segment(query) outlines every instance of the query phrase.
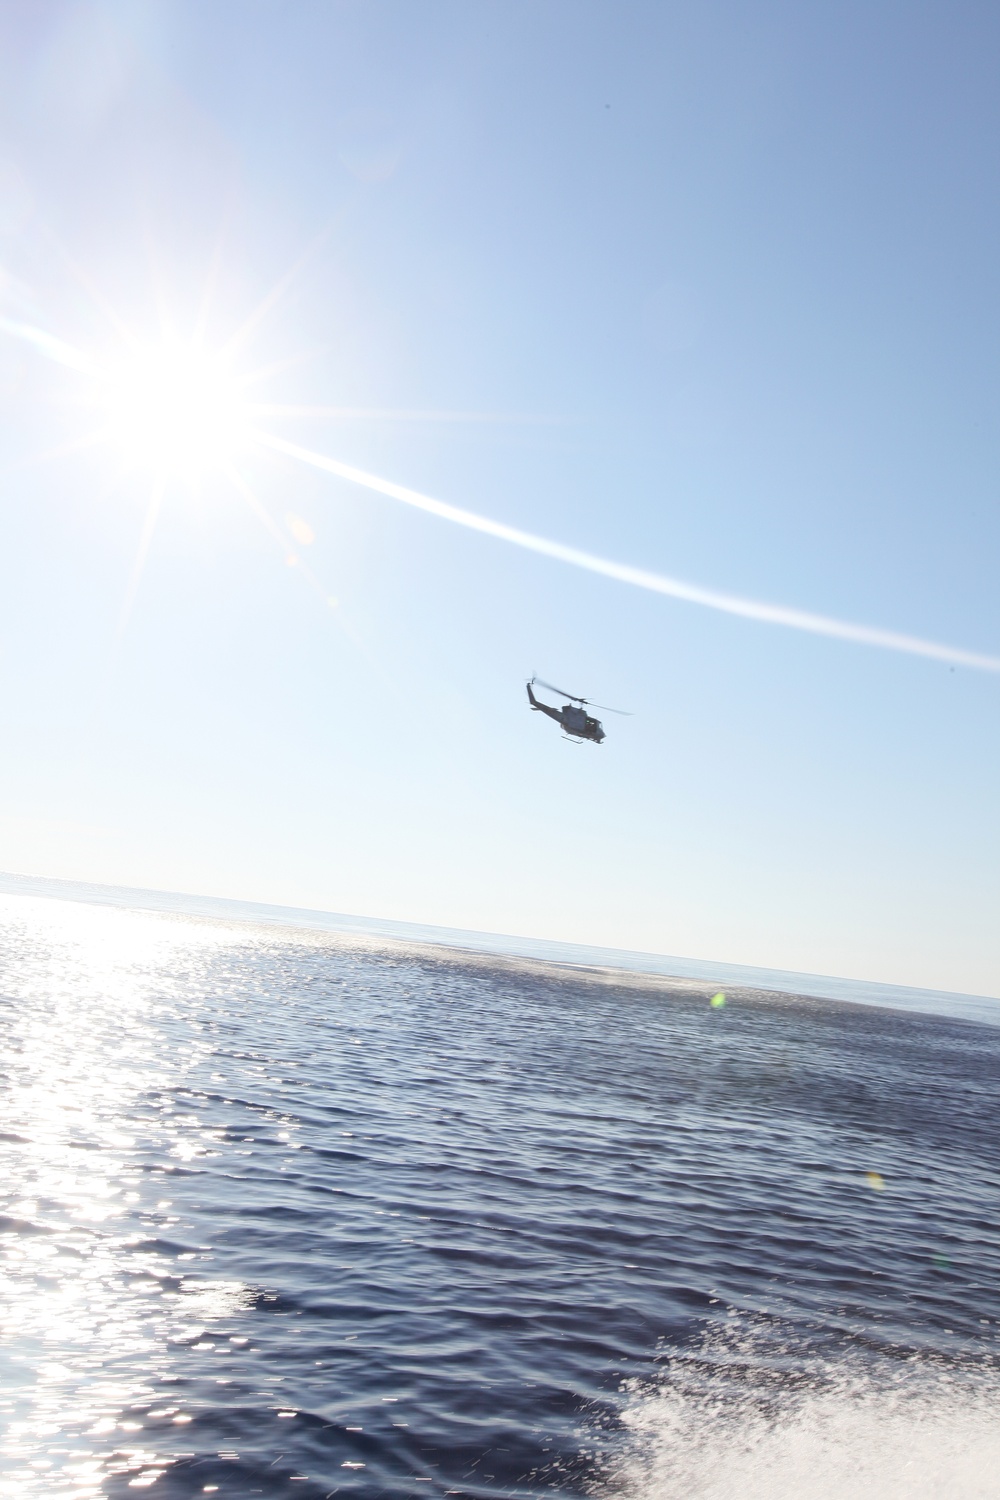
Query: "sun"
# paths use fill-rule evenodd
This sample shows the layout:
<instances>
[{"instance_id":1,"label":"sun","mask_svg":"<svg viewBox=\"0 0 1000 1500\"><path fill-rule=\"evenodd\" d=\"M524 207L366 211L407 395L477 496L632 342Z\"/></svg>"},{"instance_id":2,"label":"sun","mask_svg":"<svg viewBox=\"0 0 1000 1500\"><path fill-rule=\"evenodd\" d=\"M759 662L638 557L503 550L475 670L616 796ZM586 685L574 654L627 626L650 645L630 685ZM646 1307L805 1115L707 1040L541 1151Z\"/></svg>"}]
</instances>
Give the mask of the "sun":
<instances>
[{"instance_id":1,"label":"sun","mask_svg":"<svg viewBox=\"0 0 1000 1500\"><path fill-rule=\"evenodd\" d=\"M166 341L137 350L99 375L99 402L108 423L108 436L131 465L194 479L208 469L229 465L248 441L249 415L240 378L227 357L200 344Z\"/></svg>"}]
</instances>

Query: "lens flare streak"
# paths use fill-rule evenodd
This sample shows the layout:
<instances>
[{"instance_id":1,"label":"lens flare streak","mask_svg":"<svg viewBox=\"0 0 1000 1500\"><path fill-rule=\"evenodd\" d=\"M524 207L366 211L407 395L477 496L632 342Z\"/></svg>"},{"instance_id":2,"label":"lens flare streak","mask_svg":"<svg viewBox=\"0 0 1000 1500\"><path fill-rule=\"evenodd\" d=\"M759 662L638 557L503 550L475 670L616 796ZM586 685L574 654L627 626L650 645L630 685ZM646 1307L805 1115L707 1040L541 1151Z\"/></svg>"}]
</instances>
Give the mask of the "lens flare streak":
<instances>
[{"instance_id":1,"label":"lens flare streak","mask_svg":"<svg viewBox=\"0 0 1000 1500\"><path fill-rule=\"evenodd\" d=\"M737 595L609 559L464 509L249 425L250 416L289 414L294 409L245 403L240 396L247 379L238 379L227 360L251 335L300 270L301 260L276 285L224 347L221 356L213 356L199 340L189 347L172 344L144 352L126 366L108 371L70 344L33 325L0 316L0 331L30 345L43 357L83 374L96 383L110 426L108 437L116 436L135 457L155 460L158 468L222 468L270 531L277 528L232 466L233 452L252 440L301 463L463 527L611 580L746 619L987 672L1000 672L1000 657L904 633ZM127 593L121 621L127 619L160 504L155 490L136 565ZM296 555L294 561L315 590L328 599L321 586ZM407 413L417 419L427 414Z\"/></svg>"},{"instance_id":2,"label":"lens flare streak","mask_svg":"<svg viewBox=\"0 0 1000 1500\"><path fill-rule=\"evenodd\" d=\"M296 460L456 524L568 564L630 585L748 619L991 672L1000 672L1000 658L900 633L733 595L601 557L465 510L272 435L257 431L257 440Z\"/></svg>"}]
</instances>

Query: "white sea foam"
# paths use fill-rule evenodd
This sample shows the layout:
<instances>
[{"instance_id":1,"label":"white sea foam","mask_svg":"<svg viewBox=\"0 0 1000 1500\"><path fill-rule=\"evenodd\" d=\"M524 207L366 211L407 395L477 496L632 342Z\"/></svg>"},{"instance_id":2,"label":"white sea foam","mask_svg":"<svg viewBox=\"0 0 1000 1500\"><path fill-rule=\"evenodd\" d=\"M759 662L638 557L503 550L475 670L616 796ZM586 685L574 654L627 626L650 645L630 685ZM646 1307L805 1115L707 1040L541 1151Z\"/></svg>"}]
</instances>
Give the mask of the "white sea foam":
<instances>
[{"instance_id":1,"label":"white sea foam","mask_svg":"<svg viewBox=\"0 0 1000 1500\"><path fill-rule=\"evenodd\" d=\"M659 1387L632 1388L625 1398L626 1443L601 1486L602 1495L641 1500L995 1500L1000 1494L1000 1372L981 1364L951 1367L936 1359L848 1359L810 1362L807 1370L719 1363L697 1369L685 1362L671 1366Z\"/></svg>"}]
</instances>

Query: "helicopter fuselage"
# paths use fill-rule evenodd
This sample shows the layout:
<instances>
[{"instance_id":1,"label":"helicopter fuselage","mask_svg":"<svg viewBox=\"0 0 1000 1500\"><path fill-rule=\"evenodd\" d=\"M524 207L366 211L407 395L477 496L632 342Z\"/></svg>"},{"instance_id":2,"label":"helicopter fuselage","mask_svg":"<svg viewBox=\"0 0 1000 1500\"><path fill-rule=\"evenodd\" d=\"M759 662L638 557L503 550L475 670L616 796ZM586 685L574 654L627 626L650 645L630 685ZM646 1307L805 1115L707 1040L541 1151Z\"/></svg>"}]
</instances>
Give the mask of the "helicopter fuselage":
<instances>
[{"instance_id":1,"label":"helicopter fuselage","mask_svg":"<svg viewBox=\"0 0 1000 1500\"><path fill-rule=\"evenodd\" d=\"M579 740L587 740L599 744L605 739L605 733L600 722L586 713L585 707L572 702L568 702L557 708L539 701L535 696L530 681L527 686L529 702L533 710L542 712L560 724L564 732L568 737Z\"/></svg>"},{"instance_id":2,"label":"helicopter fuselage","mask_svg":"<svg viewBox=\"0 0 1000 1500\"><path fill-rule=\"evenodd\" d=\"M571 737L590 740L600 744L606 736L599 721L587 714L584 708L571 704L567 704L559 711L564 732Z\"/></svg>"}]
</instances>

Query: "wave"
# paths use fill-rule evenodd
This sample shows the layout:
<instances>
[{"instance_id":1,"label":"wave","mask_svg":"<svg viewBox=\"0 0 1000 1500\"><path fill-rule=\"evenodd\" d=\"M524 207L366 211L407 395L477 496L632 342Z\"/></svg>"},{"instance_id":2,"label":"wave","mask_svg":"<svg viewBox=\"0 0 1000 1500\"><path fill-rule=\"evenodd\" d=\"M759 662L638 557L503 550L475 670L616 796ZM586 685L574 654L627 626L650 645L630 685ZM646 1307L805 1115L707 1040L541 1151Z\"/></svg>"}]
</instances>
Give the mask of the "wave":
<instances>
[{"instance_id":1,"label":"wave","mask_svg":"<svg viewBox=\"0 0 1000 1500\"><path fill-rule=\"evenodd\" d=\"M889 1500L995 1500L1000 1494L1000 1425L997 1421L1000 1373L989 1359L954 1363L940 1356L842 1348L834 1354L799 1354L792 1348L761 1347L760 1328L744 1328L708 1337L695 1355L672 1359L656 1384L635 1382L624 1389L624 1441L594 1491L606 1500Z\"/></svg>"}]
</instances>

